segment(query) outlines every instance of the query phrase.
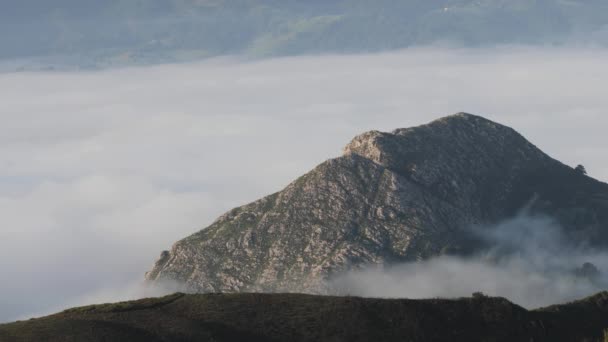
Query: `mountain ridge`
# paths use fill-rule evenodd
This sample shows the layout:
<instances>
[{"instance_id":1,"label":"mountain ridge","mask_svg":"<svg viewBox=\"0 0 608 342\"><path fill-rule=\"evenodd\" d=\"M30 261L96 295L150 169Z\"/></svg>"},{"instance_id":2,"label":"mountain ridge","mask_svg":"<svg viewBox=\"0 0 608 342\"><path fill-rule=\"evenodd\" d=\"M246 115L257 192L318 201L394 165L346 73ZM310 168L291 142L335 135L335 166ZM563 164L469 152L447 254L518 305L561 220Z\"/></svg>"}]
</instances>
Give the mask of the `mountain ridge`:
<instances>
[{"instance_id":1,"label":"mountain ridge","mask_svg":"<svg viewBox=\"0 0 608 342\"><path fill-rule=\"evenodd\" d=\"M526 341L550 342L600 341L608 324L606 300L608 293L604 292L575 302L529 311L514 304L503 298L475 294L472 298L411 300L407 299L374 299L354 297L317 296L298 294L205 294L189 295L178 293L160 298L151 298L134 301L74 308L47 317L0 325L0 340L6 342L47 341L51 342L70 341L261 341L404 341Z\"/></svg>"},{"instance_id":2,"label":"mountain ridge","mask_svg":"<svg viewBox=\"0 0 608 342\"><path fill-rule=\"evenodd\" d=\"M252 58L333 53L364 53L397 50L414 46L442 45L472 47L507 45L565 46L572 44L606 45L608 21L603 14L608 10L608 4L600 0L479 1L467 0L411 0L405 1L385 0L372 2L334 0L322 2L261 0L243 1L150 0L143 2L117 0L91 1L58 0L51 3L39 0L24 0L5 8L0 15L0 59L39 58L43 67L47 64L58 67L98 68L186 61L224 55L244 55ZM35 67L36 63L24 63L24 68ZM11 32L20 32L18 37Z\"/></svg>"},{"instance_id":3,"label":"mountain ridge","mask_svg":"<svg viewBox=\"0 0 608 342\"><path fill-rule=\"evenodd\" d=\"M523 208L555 217L573 241L600 246L608 245L608 233L604 228L608 222L608 185L595 180L551 158L511 128L471 114L459 113L421 126L384 133L373 131L355 137L346 147L343 155L322 163L278 192L246 205L229 211L206 228L176 243L170 251L165 251L145 278L151 282L176 281L183 284L186 290L198 292L285 291L324 293L329 291L327 281L331 276L367 265L385 265L422 260L441 255L463 255L480 250L479 242L466 232L468 227L495 223L513 216Z\"/></svg>"}]
</instances>

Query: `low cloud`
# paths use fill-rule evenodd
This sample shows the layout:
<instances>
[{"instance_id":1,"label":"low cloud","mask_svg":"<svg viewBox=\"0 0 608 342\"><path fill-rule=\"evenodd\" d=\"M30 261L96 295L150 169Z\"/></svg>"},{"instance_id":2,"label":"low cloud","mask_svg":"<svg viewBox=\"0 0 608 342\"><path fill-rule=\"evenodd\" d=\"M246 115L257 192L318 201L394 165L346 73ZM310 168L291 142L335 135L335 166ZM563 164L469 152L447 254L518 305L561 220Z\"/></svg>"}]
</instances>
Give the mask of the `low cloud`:
<instances>
[{"instance_id":1,"label":"low cloud","mask_svg":"<svg viewBox=\"0 0 608 342\"><path fill-rule=\"evenodd\" d=\"M61 309L93 293L123 288L141 280L161 250L166 249L175 241L206 226L224 211L275 191L325 159L339 155L342 147L355 135L370 129L388 130L420 124L453 112L468 111L513 126L551 155L571 165L582 163L593 177L608 180L605 139L607 98L604 90L608 72L606 50L540 49L507 48L487 50L413 49L397 53L374 55L288 58L247 63L233 60L212 60L204 63L76 73L0 73L0 156L0 215L3 221L0 230L0 321Z\"/></svg>"},{"instance_id":2,"label":"low cloud","mask_svg":"<svg viewBox=\"0 0 608 342\"><path fill-rule=\"evenodd\" d=\"M608 262L608 254L586 248L584 244L573 244L559 224L548 217L523 214L515 218L492 227L477 227L471 231L486 242L490 248L472 257L441 256L426 261L396 265L384 269L371 267L341 275L331 281L334 293L374 297L428 298L437 297L449 298L469 296L476 291L489 295L505 297L527 308L536 308L578 299L603 290L608 286L608 276L603 272Z\"/></svg>"}]
</instances>

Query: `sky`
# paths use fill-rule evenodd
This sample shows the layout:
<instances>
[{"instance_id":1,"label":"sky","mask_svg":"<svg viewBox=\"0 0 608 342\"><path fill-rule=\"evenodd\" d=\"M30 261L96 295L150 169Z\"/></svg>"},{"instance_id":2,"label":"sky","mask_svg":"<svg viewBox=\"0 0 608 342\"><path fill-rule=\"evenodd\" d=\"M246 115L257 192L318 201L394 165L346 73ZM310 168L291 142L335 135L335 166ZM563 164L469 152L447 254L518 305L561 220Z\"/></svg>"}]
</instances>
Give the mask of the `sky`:
<instances>
[{"instance_id":1,"label":"sky","mask_svg":"<svg viewBox=\"0 0 608 342\"><path fill-rule=\"evenodd\" d=\"M254 62L225 57L197 63L108 70L92 72L0 73L0 216L3 221L0 230L0 321L10 321L48 313L76 305L132 298L147 294L139 287L145 272L151 268L158 255L176 241L205 227L226 210L276 191L326 159L339 156L343 147L357 134L370 130L391 130L425 123L443 116L463 111L484 116L514 128L551 156L573 166L582 163L593 178L608 181L608 149L604 137L608 121L606 87L608 50L588 49L506 47L471 50L420 48L385 54L280 58Z\"/></svg>"}]
</instances>

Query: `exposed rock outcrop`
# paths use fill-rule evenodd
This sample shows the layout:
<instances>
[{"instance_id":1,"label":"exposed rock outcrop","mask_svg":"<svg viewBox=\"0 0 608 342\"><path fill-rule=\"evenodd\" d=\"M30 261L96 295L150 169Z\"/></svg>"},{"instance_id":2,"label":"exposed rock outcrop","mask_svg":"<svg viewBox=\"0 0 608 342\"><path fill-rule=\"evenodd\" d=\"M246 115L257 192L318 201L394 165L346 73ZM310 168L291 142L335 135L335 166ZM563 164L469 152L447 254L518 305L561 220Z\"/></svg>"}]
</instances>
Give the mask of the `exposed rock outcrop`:
<instances>
[{"instance_id":1,"label":"exposed rock outcrop","mask_svg":"<svg viewBox=\"0 0 608 342\"><path fill-rule=\"evenodd\" d=\"M597 181L551 158L510 128L471 114L459 113L418 127L396 130L390 133L372 131L355 137L344 149L344 155L324 162L279 192L247 205L229 211L208 227L176 243L168 253L164 253L146 277L149 281L173 280L183 282L190 291L290 291L323 292L326 279L333 274L368 264L386 265L398 262L419 260L446 253L460 254L475 251L479 246L466 232L471 225L493 223L509 217L528 204L533 211L541 211L557 218L571 238L582 243L608 245L608 185Z\"/></svg>"}]
</instances>

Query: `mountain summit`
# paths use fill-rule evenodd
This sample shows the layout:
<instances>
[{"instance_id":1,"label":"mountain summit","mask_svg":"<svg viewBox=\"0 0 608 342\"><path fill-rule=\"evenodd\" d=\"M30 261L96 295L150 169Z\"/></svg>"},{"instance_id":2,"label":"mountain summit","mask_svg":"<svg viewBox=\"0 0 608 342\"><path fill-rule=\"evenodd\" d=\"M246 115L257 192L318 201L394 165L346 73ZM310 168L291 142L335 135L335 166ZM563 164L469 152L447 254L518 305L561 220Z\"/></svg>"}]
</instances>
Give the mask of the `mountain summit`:
<instances>
[{"instance_id":1,"label":"mountain summit","mask_svg":"<svg viewBox=\"0 0 608 342\"><path fill-rule=\"evenodd\" d=\"M183 282L188 290L205 292L282 291L325 292L327 279L332 275L366 265L384 265L424 259L443 254L467 254L479 249L479 243L468 234L470 226L492 224L511 217L523 208L550 215L559 221L570 239L578 243L608 246L608 232L601 228L608 226L608 186L549 157L513 129L472 114L458 113L418 127L399 129L389 133L371 131L355 137L345 148L342 156L324 162L280 191L247 205L229 211L208 227L174 244L171 251L165 251L145 278L152 283L167 280Z\"/></svg>"}]
</instances>

